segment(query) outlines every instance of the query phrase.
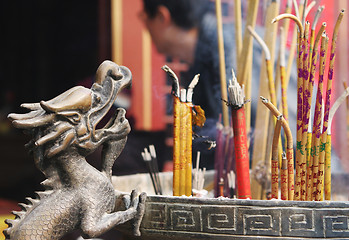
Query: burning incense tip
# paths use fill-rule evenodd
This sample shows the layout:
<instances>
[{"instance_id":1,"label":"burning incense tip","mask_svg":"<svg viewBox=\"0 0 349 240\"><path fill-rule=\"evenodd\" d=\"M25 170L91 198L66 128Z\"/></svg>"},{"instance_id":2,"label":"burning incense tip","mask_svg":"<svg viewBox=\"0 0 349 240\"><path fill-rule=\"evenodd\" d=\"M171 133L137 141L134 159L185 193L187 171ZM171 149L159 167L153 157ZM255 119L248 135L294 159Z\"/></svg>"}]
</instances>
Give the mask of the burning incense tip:
<instances>
[{"instance_id":1,"label":"burning incense tip","mask_svg":"<svg viewBox=\"0 0 349 240\"><path fill-rule=\"evenodd\" d=\"M313 29L315 32L316 26L317 24L321 14L325 7L323 6L319 6L319 7L315 15L312 27L312 31Z\"/></svg>"},{"instance_id":2,"label":"burning incense tip","mask_svg":"<svg viewBox=\"0 0 349 240\"><path fill-rule=\"evenodd\" d=\"M330 110L329 114L328 127L327 132L328 130L328 134L331 134L331 131L332 121L335 113L339 107L345 100L349 94L349 87L345 89L345 90L338 98L333 104L331 109Z\"/></svg>"},{"instance_id":3,"label":"burning incense tip","mask_svg":"<svg viewBox=\"0 0 349 240\"><path fill-rule=\"evenodd\" d=\"M270 101L262 96L260 96L261 99L263 103L268 103Z\"/></svg>"},{"instance_id":4,"label":"burning incense tip","mask_svg":"<svg viewBox=\"0 0 349 240\"><path fill-rule=\"evenodd\" d=\"M193 90L197 84L198 83L200 74L196 74L198 75L195 75L193 79L189 85L188 87L187 94L187 102L192 102Z\"/></svg>"},{"instance_id":5,"label":"burning incense tip","mask_svg":"<svg viewBox=\"0 0 349 240\"><path fill-rule=\"evenodd\" d=\"M285 18L289 18L293 20L297 25L300 33L303 33L303 27L301 22L298 17L297 17L292 14L284 13L286 14L281 14L276 17L272 20L272 23L274 23Z\"/></svg>"},{"instance_id":6,"label":"burning incense tip","mask_svg":"<svg viewBox=\"0 0 349 240\"><path fill-rule=\"evenodd\" d=\"M248 26L247 28L252 36L256 39L256 40L261 46L265 54L265 59L270 61L271 57L270 51L268 47L264 41L254 30L251 26Z\"/></svg>"},{"instance_id":7,"label":"burning incense tip","mask_svg":"<svg viewBox=\"0 0 349 240\"><path fill-rule=\"evenodd\" d=\"M197 84L199 80L200 74L196 74L191 82L188 87L188 88L193 89Z\"/></svg>"},{"instance_id":8,"label":"burning incense tip","mask_svg":"<svg viewBox=\"0 0 349 240\"><path fill-rule=\"evenodd\" d=\"M229 100L229 105L235 106L238 107L242 107L242 106L244 103L244 98L245 98L243 90L237 80L235 76L234 70L232 68L232 73L233 79L229 81L228 90L230 101Z\"/></svg>"},{"instance_id":9,"label":"burning incense tip","mask_svg":"<svg viewBox=\"0 0 349 240\"><path fill-rule=\"evenodd\" d=\"M314 6L316 5L316 1L312 1L305 9L305 17L303 18L306 18L309 13Z\"/></svg>"},{"instance_id":10,"label":"burning incense tip","mask_svg":"<svg viewBox=\"0 0 349 240\"><path fill-rule=\"evenodd\" d=\"M154 145L149 145L149 150L152 157L156 158L156 153Z\"/></svg>"},{"instance_id":11,"label":"burning incense tip","mask_svg":"<svg viewBox=\"0 0 349 240\"><path fill-rule=\"evenodd\" d=\"M179 82L178 78L174 72L166 65L164 65L164 66L160 68L162 69L169 74L169 75L172 79L173 81L172 86L172 90L171 92L174 96L179 97L179 90L180 92L179 87Z\"/></svg>"},{"instance_id":12,"label":"burning incense tip","mask_svg":"<svg viewBox=\"0 0 349 240\"><path fill-rule=\"evenodd\" d=\"M149 153L147 148L144 148L144 153L145 159L143 160L148 161L152 160L151 159L151 157L150 153Z\"/></svg>"}]
</instances>

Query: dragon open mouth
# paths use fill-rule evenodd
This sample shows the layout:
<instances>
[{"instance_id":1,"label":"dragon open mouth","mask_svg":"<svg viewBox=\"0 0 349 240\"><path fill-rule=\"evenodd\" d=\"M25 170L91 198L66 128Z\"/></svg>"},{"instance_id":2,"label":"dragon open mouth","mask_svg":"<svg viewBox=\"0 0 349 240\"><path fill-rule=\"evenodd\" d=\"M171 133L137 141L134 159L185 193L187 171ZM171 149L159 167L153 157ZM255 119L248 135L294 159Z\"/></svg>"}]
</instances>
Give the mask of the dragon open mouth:
<instances>
[{"instance_id":1,"label":"dragon open mouth","mask_svg":"<svg viewBox=\"0 0 349 240\"><path fill-rule=\"evenodd\" d=\"M120 138L126 136L129 132L130 130L129 123L125 116L126 112L126 110L122 108L118 108L105 126L96 130L95 135L96 139L101 139L105 136L116 135Z\"/></svg>"},{"instance_id":2,"label":"dragon open mouth","mask_svg":"<svg viewBox=\"0 0 349 240\"><path fill-rule=\"evenodd\" d=\"M99 142L105 138L113 139L117 138L119 139L124 137L130 132L130 127L128 121L125 116L126 112L124 108L118 108L114 114L109 120L105 126L101 128L97 128L97 124L104 118L110 116L109 112L110 112L117 96L120 91L125 88L130 86L132 78L131 73L129 69L125 67L116 65L116 64L111 62L107 62L104 66L100 67L97 71L96 78L96 82L92 88L92 90L96 95L99 100L99 103L95 110L95 113L90 116L91 123L94 130L94 139Z\"/></svg>"}]
</instances>

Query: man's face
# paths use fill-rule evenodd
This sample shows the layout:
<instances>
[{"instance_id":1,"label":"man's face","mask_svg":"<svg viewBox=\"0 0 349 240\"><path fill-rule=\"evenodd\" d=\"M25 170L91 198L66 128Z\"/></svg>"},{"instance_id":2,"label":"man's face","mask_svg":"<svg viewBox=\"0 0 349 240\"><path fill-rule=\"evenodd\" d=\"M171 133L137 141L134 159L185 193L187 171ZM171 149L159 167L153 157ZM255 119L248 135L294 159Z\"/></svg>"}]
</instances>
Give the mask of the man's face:
<instances>
[{"instance_id":1,"label":"man's face","mask_svg":"<svg viewBox=\"0 0 349 240\"><path fill-rule=\"evenodd\" d=\"M166 46L168 45L165 36L166 30L166 26L159 15L159 14L155 15L152 19L143 9L138 15L140 19L144 24L146 28L149 32L151 36L152 40L156 47L158 52L164 54L166 54Z\"/></svg>"}]
</instances>

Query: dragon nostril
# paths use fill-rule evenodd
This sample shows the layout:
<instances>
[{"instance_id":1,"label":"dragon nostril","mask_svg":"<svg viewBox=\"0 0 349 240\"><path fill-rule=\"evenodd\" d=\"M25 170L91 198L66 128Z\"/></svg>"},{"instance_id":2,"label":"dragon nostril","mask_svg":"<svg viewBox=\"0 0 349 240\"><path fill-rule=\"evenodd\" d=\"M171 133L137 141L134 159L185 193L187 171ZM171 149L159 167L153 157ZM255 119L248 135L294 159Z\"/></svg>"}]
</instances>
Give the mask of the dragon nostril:
<instances>
[{"instance_id":1,"label":"dragon nostril","mask_svg":"<svg viewBox=\"0 0 349 240\"><path fill-rule=\"evenodd\" d=\"M117 81L122 79L123 77L122 72L121 74L118 70L117 72L112 70L109 70L108 72L108 76L110 76L113 80Z\"/></svg>"}]
</instances>

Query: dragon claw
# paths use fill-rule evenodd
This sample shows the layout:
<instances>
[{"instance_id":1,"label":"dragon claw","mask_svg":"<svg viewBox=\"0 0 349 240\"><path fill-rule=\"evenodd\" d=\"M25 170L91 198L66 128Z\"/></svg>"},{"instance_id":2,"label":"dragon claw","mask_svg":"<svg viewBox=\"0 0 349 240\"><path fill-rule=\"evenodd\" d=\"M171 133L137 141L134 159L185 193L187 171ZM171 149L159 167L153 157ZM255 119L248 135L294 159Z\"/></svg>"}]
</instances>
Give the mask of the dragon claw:
<instances>
[{"instance_id":1,"label":"dragon claw","mask_svg":"<svg viewBox=\"0 0 349 240\"><path fill-rule=\"evenodd\" d=\"M144 215L145 208L145 204L147 196L145 192L142 192L139 196L138 198L139 202L137 208L137 212L135 217L134 218L132 225L133 230L133 234L136 236L140 236L141 234L140 230L140 226L142 221L142 219Z\"/></svg>"},{"instance_id":2,"label":"dragon claw","mask_svg":"<svg viewBox=\"0 0 349 240\"><path fill-rule=\"evenodd\" d=\"M124 202L125 209L128 209L130 206L131 200L130 195L124 195L122 198L123 204Z\"/></svg>"},{"instance_id":3,"label":"dragon claw","mask_svg":"<svg viewBox=\"0 0 349 240\"><path fill-rule=\"evenodd\" d=\"M139 201L138 196L138 192L136 190L132 190L131 195L131 199L130 208L132 208L136 209L138 205Z\"/></svg>"}]
</instances>

